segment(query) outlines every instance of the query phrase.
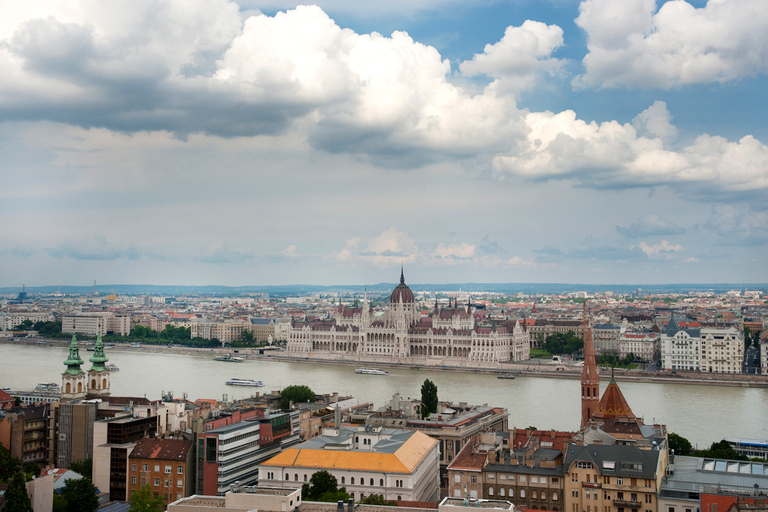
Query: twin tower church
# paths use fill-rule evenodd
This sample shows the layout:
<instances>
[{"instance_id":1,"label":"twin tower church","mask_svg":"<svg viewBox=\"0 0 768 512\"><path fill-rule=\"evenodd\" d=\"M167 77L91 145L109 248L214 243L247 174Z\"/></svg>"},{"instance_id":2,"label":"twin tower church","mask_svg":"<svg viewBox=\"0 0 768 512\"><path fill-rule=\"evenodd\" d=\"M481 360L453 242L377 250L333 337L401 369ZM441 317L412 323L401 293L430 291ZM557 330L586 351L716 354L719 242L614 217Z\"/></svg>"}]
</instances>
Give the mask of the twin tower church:
<instances>
[{"instance_id":1,"label":"twin tower church","mask_svg":"<svg viewBox=\"0 0 768 512\"><path fill-rule=\"evenodd\" d=\"M104 345L101 338L101 334L98 334L94 349L94 355L88 360L93 364L87 373L80 367L85 363L79 354L78 342L73 334L68 357L64 362L67 368L62 375L61 397L63 401L108 396L110 392L110 373L106 366L108 359L104 352Z\"/></svg>"}]
</instances>

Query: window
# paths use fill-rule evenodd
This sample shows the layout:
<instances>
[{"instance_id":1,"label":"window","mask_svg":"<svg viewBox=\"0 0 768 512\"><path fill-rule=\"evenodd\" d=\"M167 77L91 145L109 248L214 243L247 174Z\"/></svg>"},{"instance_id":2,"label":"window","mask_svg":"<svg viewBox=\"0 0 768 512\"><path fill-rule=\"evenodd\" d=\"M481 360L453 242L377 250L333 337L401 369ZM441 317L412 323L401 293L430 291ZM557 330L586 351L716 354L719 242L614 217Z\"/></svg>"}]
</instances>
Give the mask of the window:
<instances>
[{"instance_id":1,"label":"window","mask_svg":"<svg viewBox=\"0 0 768 512\"><path fill-rule=\"evenodd\" d=\"M534 499L534 500L538 498L538 494L536 490L532 491L532 499Z\"/></svg>"},{"instance_id":2,"label":"window","mask_svg":"<svg viewBox=\"0 0 768 512\"><path fill-rule=\"evenodd\" d=\"M159 478L154 478L154 486L159 486L160 484Z\"/></svg>"},{"instance_id":3,"label":"window","mask_svg":"<svg viewBox=\"0 0 768 512\"><path fill-rule=\"evenodd\" d=\"M132 464L132 471L136 471L137 469L137 464Z\"/></svg>"},{"instance_id":4,"label":"window","mask_svg":"<svg viewBox=\"0 0 768 512\"><path fill-rule=\"evenodd\" d=\"M543 477L539 477L539 479L540 483L545 484L547 483L547 477L541 476Z\"/></svg>"},{"instance_id":5,"label":"window","mask_svg":"<svg viewBox=\"0 0 768 512\"><path fill-rule=\"evenodd\" d=\"M169 474L172 472L172 467L170 465L166 465L164 469L164 473Z\"/></svg>"},{"instance_id":6,"label":"window","mask_svg":"<svg viewBox=\"0 0 768 512\"><path fill-rule=\"evenodd\" d=\"M380 483L379 485L383 487L384 485L384 480L382 479L380 479Z\"/></svg>"},{"instance_id":7,"label":"window","mask_svg":"<svg viewBox=\"0 0 768 512\"><path fill-rule=\"evenodd\" d=\"M370 486L374 486L374 479L372 478L370 478Z\"/></svg>"},{"instance_id":8,"label":"window","mask_svg":"<svg viewBox=\"0 0 768 512\"><path fill-rule=\"evenodd\" d=\"M149 467L148 464L143 464L143 471L149 471Z\"/></svg>"},{"instance_id":9,"label":"window","mask_svg":"<svg viewBox=\"0 0 768 512\"><path fill-rule=\"evenodd\" d=\"M558 494L557 492L553 492L552 496L552 500L555 501L559 500L558 499Z\"/></svg>"},{"instance_id":10,"label":"window","mask_svg":"<svg viewBox=\"0 0 768 512\"><path fill-rule=\"evenodd\" d=\"M499 477L500 480L506 480L507 478L506 474L500 474Z\"/></svg>"},{"instance_id":11,"label":"window","mask_svg":"<svg viewBox=\"0 0 768 512\"><path fill-rule=\"evenodd\" d=\"M580 469L592 469L593 466L592 466L591 462L585 461L579 461L576 463L576 467Z\"/></svg>"},{"instance_id":12,"label":"window","mask_svg":"<svg viewBox=\"0 0 768 512\"><path fill-rule=\"evenodd\" d=\"M617 477L616 482L617 485L623 485L623 478L621 477Z\"/></svg>"},{"instance_id":13,"label":"window","mask_svg":"<svg viewBox=\"0 0 768 512\"><path fill-rule=\"evenodd\" d=\"M351 480L351 485L354 485L355 483L355 478L353 477L351 477L350 482Z\"/></svg>"},{"instance_id":14,"label":"window","mask_svg":"<svg viewBox=\"0 0 768 512\"><path fill-rule=\"evenodd\" d=\"M299 479L298 477L300 476L297 474L295 474L294 477L294 481L298 481Z\"/></svg>"},{"instance_id":15,"label":"window","mask_svg":"<svg viewBox=\"0 0 768 512\"><path fill-rule=\"evenodd\" d=\"M521 498L525 498L525 489L521 489L520 492L520 496Z\"/></svg>"},{"instance_id":16,"label":"window","mask_svg":"<svg viewBox=\"0 0 768 512\"><path fill-rule=\"evenodd\" d=\"M341 483L344 484L345 484L345 478L343 475L341 478Z\"/></svg>"},{"instance_id":17,"label":"window","mask_svg":"<svg viewBox=\"0 0 768 512\"><path fill-rule=\"evenodd\" d=\"M154 472L159 472L160 470L160 466L161 465L157 464L155 465L154 466Z\"/></svg>"},{"instance_id":18,"label":"window","mask_svg":"<svg viewBox=\"0 0 768 512\"><path fill-rule=\"evenodd\" d=\"M531 483L538 483L538 477L536 476L532 476L531 479Z\"/></svg>"},{"instance_id":19,"label":"window","mask_svg":"<svg viewBox=\"0 0 768 512\"><path fill-rule=\"evenodd\" d=\"M488 480L495 480L495 473L488 473L487 476Z\"/></svg>"},{"instance_id":20,"label":"window","mask_svg":"<svg viewBox=\"0 0 768 512\"><path fill-rule=\"evenodd\" d=\"M514 490L513 488L509 488L508 491L509 497L512 498L514 497Z\"/></svg>"},{"instance_id":21,"label":"window","mask_svg":"<svg viewBox=\"0 0 768 512\"><path fill-rule=\"evenodd\" d=\"M572 482L578 482L578 474L576 473L571 473L571 478Z\"/></svg>"},{"instance_id":22,"label":"window","mask_svg":"<svg viewBox=\"0 0 768 512\"><path fill-rule=\"evenodd\" d=\"M477 477L476 475L472 475L471 478L471 483L477 483Z\"/></svg>"},{"instance_id":23,"label":"window","mask_svg":"<svg viewBox=\"0 0 768 512\"><path fill-rule=\"evenodd\" d=\"M168 479L165 479L164 482L164 487L169 487L170 485L170 483Z\"/></svg>"},{"instance_id":24,"label":"window","mask_svg":"<svg viewBox=\"0 0 768 512\"><path fill-rule=\"evenodd\" d=\"M576 489L572 490L572 497L577 498L578 498L578 490L574 490Z\"/></svg>"},{"instance_id":25,"label":"window","mask_svg":"<svg viewBox=\"0 0 768 512\"><path fill-rule=\"evenodd\" d=\"M526 475L521 475L519 480L522 484L523 483L527 481L527 479Z\"/></svg>"},{"instance_id":26,"label":"window","mask_svg":"<svg viewBox=\"0 0 768 512\"><path fill-rule=\"evenodd\" d=\"M454 478L455 483L460 483L461 479L460 475L458 474L456 474Z\"/></svg>"},{"instance_id":27,"label":"window","mask_svg":"<svg viewBox=\"0 0 768 512\"><path fill-rule=\"evenodd\" d=\"M177 474L183 474L183 466L179 465L178 467L177 465Z\"/></svg>"},{"instance_id":28,"label":"window","mask_svg":"<svg viewBox=\"0 0 768 512\"><path fill-rule=\"evenodd\" d=\"M505 490L502 486L499 490L499 494L502 498L503 497L505 496Z\"/></svg>"},{"instance_id":29,"label":"window","mask_svg":"<svg viewBox=\"0 0 768 512\"><path fill-rule=\"evenodd\" d=\"M308 476L307 478L307 474L304 474L303 478L305 483L306 481L307 483Z\"/></svg>"},{"instance_id":30,"label":"window","mask_svg":"<svg viewBox=\"0 0 768 512\"><path fill-rule=\"evenodd\" d=\"M182 498L182 494L181 493L177 493L176 495L176 499L178 500Z\"/></svg>"},{"instance_id":31,"label":"window","mask_svg":"<svg viewBox=\"0 0 768 512\"><path fill-rule=\"evenodd\" d=\"M284 478L287 482L289 479L289 474L286 473L284 477Z\"/></svg>"},{"instance_id":32,"label":"window","mask_svg":"<svg viewBox=\"0 0 768 512\"><path fill-rule=\"evenodd\" d=\"M646 494L645 497L645 503L652 503L652 496L650 494Z\"/></svg>"},{"instance_id":33,"label":"window","mask_svg":"<svg viewBox=\"0 0 768 512\"><path fill-rule=\"evenodd\" d=\"M631 496L631 501L634 502L638 502L638 495L636 493L632 493ZM690 512L689 510L688 512Z\"/></svg>"},{"instance_id":34,"label":"window","mask_svg":"<svg viewBox=\"0 0 768 512\"><path fill-rule=\"evenodd\" d=\"M552 477L551 480L552 484L558 484L559 482L559 478L557 477Z\"/></svg>"},{"instance_id":35,"label":"window","mask_svg":"<svg viewBox=\"0 0 768 512\"><path fill-rule=\"evenodd\" d=\"M177 487L180 488L183 486L183 480L179 479L177 479Z\"/></svg>"},{"instance_id":36,"label":"window","mask_svg":"<svg viewBox=\"0 0 768 512\"><path fill-rule=\"evenodd\" d=\"M489 496L493 496L494 494L494 490L492 486L488 488L488 494Z\"/></svg>"},{"instance_id":37,"label":"window","mask_svg":"<svg viewBox=\"0 0 768 512\"><path fill-rule=\"evenodd\" d=\"M610 500L610 495L608 491L603 491L603 499L606 500Z\"/></svg>"},{"instance_id":38,"label":"window","mask_svg":"<svg viewBox=\"0 0 768 512\"><path fill-rule=\"evenodd\" d=\"M133 476L131 478L131 484L135 484L134 485L138 482L136 482L136 478L137 477Z\"/></svg>"}]
</instances>

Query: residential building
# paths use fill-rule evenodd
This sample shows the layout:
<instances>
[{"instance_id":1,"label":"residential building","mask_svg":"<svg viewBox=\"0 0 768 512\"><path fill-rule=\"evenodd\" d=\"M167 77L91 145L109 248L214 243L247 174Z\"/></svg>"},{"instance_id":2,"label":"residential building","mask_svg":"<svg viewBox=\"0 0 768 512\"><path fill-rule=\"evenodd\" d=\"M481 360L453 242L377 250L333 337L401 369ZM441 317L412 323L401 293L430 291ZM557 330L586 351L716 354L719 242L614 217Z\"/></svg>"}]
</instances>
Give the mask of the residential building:
<instances>
[{"instance_id":1,"label":"residential building","mask_svg":"<svg viewBox=\"0 0 768 512\"><path fill-rule=\"evenodd\" d=\"M94 422L93 457L93 483L103 492L108 492L110 500L125 501L129 498L127 493L128 485L128 457L140 440L146 437L154 437L157 432L158 418L155 414L147 417L138 417L134 414L127 414Z\"/></svg>"},{"instance_id":2,"label":"residential building","mask_svg":"<svg viewBox=\"0 0 768 512\"><path fill-rule=\"evenodd\" d=\"M130 335L131 323L131 319L129 314L120 315L110 312L97 312L93 313L81 313L74 315L67 315L62 317L62 333L74 333L95 336L100 333L103 334L112 334L124 336Z\"/></svg>"},{"instance_id":3,"label":"residential building","mask_svg":"<svg viewBox=\"0 0 768 512\"><path fill-rule=\"evenodd\" d=\"M51 440L48 457L57 467L66 468L74 461L89 459L93 459L94 435L94 425L97 418L98 402L94 400L72 400L51 405L50 436Z\"/></svg>"},{"instance_id":4,"label":"residential building","mask_svg":"<svg viewBox=\"0 0 768 512\"><path fill-rule=\"evenodd\" d=\"M615 444L611 445L596 444L581 446L572 443L567 449L564 462L564 485L565 511L572 512L654 512L662 509L657 508L657 492L665 473L667 465L666 451L657 449L641 449L636 446Z\"/></svg>"},{"instance_id":5,"label":"residential building","mask_svg":"<svg viewBox=\"0 0 768 512\"><path fill-rule=\"evenodd\" d=\"M51 311L35 311L33 312L0 312L0 330L7 331L12 330L27 320L31 321L33 323L53 321L55 317Z\"/></svg>"},{"instance_id":6,"label":"residential building","mask_svg":"<svg viewBox=\"0 0 768 512\"><path fill-rule=\"evenodd\" d=\"M662 368L666 370L690 370L717 373L741 373L744 354L744 343L743 334L733 326L703 326L699 323L689 322L680 323L672 316L666 326L662 329L660 337L660 347Z\"/></svg>"},{"instance_id":7,"label":"residential building","mask_svg":"<svg viewBox=\"0 0 768 512\"><path fill-rule=\"evenodd\" d=\"M167 512L241 512L245 510L265 512L286 512L297 511L302 503L300 490L296 489L256 487L247 487L239 486L221 496L207 496L195 495L177 500L167 506ZM335 509L337 504L330 504ZM354 508L348 512L354 512Z\"/></svg>"},{"instance_id":8,"label":"residential building","mask_svg":"<svg viewBox=\"0 0 768 512\"><path fill-rule=\"evenodd\" d=\"M156 439L144 438L139 441L129 455L128 489L127 496L131 496L139 489L145 485L149 485L154 496L160 496L168 503L192 495L194 491L194 457L193 442L185 439Z\"/></svg>"},{"instance_id":9,"label":"residential building","mask_svg":"<svg viewBox=\"0 0 768 512\"><path fill-rule=\"evenodd\" d=\"M259 342L272 342L275 338L275 326L276 328L275 320L271 318L250 318L251 326L250 330L252 331L254 341Z\"/></svg>"},{"instance_id":10,"label":"residential building","mask_svg":"<svg viewBox=\"0 0 768 512\"><path fill-rule=\"evenodd\" d=\"M7 393L4 390L0 389L0 410L7 409L15 406L15 398L11 396Z\"/></svg>"},{"instance_id":11,"label":"residential building","mask_svg":"<svg viewBox=\"0 0 768 512\"><path fill-rule=\"evenodd\" d=\"M525 326L519 321L493 322L479 323L475 318L471 305L460 306L456 300L446 308L439 308L437 302L429 316L422 317L421 308L416 304L413 292L405 283L404 275L401 271L400 283L390 296L387 310L380 316L375 315L367 300L350 307L339 307L332 320L313 320L293 321L285 355L293 357L397 363L414 363L438 366L452 366L496 367L505 362L529 359L530 341Z\"/></svg>"},{"instance_id":12,"label":"residential building","mask_svg":"<svg viewBox=\"0 0 768 512\"><path fill-rule=\"evenodd\" d=\"M659 334L654 332L634 333L626 332L620 335L619 340L618 357L624 358L631 354L635 356L635 360L644 361L655 361L659 358L660 350Z\"/></svg>"},{"instance_id":13,"label":"residential building","mask_svg":"<svg viewBox=\"0 0 768 512\"><path fill-rule=\"evenodd\" d=\"M596 324L592 326L592 331L595 354L600 355L608 354L613 355L618 355L620 351L620 340L622 333L621 327L613 324Z\"/></svg>"},{"instance_id":14,"label":"residential building","mask_svg":"<svg viewBox=\"0 0 768 512\"><path fill-rule=\"evenodd\" d=\"M248 411L248 416L240 421L232 422L213 420L205 424L213 427L197 434L197 457L196 494L213 495L222 495L236 483L244 485L255 485L260 479L259 464L279 453L284 449L300 442L299 411L269 413L263 410Z\"/></svg>"},{"instance_id":15,"label":"residential building","mask_svg":"<svg viewBox=\"0 0 768 512\"><path fill-rule=\"evenodd\" d=\"M374 494L382 495L385 500L435 502L439 496L439 442L420 432L397 429L376 428L370 427L350 427L328 428L320 436L289 449L262 463L260 467L260 485L298 489L317 471L325 470L335 477L340 487L345 487L355 500Z\"/></svg>"}]
</instances>

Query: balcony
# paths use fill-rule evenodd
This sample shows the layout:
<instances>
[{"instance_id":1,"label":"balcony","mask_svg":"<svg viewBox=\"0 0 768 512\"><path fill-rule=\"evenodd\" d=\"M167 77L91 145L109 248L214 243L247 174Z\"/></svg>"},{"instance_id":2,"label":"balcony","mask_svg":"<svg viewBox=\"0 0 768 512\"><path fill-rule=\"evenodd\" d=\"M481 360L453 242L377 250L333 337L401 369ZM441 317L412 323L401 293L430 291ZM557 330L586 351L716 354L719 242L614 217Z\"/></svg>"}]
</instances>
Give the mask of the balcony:
<instances>
[{"instance_id":1,"label":"balcony","mask_svg":"<svg viewBox=\"0 0 768 512\"><path fill-rule=\"evenodd\" d=\"M589 488L598 489L602 487L602 484L594 482L582 482L582 488Z\"/></svg>"},{"instance_id":2,"label":"balcony","mask_svg":"<svg viewBox=\"0 0 768 512\"><path fill-rule=\"evenodd\" d=\"M624 507L628 507L633 509L637 509L641 508L642 504L641 502L637 501L616 500L612 500L615 506Z\"/></svg>"}]
</instances>

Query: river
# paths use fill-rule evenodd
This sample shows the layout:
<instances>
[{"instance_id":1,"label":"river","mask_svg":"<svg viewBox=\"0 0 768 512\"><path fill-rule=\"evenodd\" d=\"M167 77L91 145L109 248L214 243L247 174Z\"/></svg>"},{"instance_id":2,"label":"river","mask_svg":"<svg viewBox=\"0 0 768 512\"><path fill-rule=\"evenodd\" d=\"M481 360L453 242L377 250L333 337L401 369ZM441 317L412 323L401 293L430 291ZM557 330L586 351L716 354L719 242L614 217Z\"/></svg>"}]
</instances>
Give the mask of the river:
<instances>
[{"instance_id":1,"label":"river","mask_svg":"<svg viewBox=\"0 0 768 512\"><path fill-rule=\"evenodd\" d=\"M382 408L398 391L403 397L419 397L421 384L427 377L436 383L440 400L499 406L508 408L510 428L533 426L544 429L575 430L580 424L579 380L522 376L512 380L498 379L493 375L392 367L388 376L360 375L351 366L317 363L296 363L259 359L236 363L214 362L210 353L190 355L144 352L136 349L117 347L107 349L108 358L121 369L111 375L112 395L159 398L162 391L172 391L177 398L186 392L189 398L246 398L256 392L267 393L294 384L305 384L318 393L334 393L351 395ZM662 423L702 449L727 436L768 440L768 388L747 388L665 383L620 382L621 389L635 414L643 417L646 423ZM0 344L0 387L31 389L40 382L60 382L68 352L63 346ZM225 381L232 377L262 380L266 387L252 388L226 386ZM84 370L91 366L87 359L93 354L82 349L81 356L86 362ZM608 384L604 380L601 390Z\"/></svg>"}]
</instances>

